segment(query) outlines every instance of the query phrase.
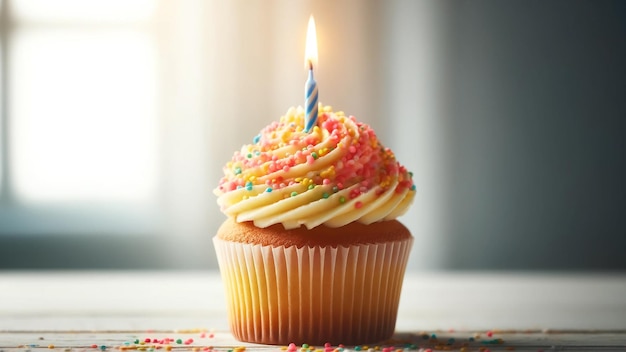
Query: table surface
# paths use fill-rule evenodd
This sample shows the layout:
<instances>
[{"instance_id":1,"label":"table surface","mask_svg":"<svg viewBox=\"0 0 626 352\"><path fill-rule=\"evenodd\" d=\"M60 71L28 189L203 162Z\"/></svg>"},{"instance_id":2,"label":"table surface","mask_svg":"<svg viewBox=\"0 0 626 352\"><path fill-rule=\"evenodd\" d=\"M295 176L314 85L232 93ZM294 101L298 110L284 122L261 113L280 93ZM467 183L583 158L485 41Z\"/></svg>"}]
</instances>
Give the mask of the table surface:
<instances>
[{"instance_id":1,"label":"table surface","mask_svg":"<svg viewBox=\"0 0 626 352\"><path fill-rule=\"evenodd\" d=\"M223 287L218 272L120 272L98 271L20 272L0 272L0 352L33 351L52 348L61 351L130 350L164 349L199 351L212 350L226 351L244 347L249 351L281 350L287 347L247 344L236 341L228 331ZM535 351L546 350L606 351L611 350L626 351L626 274L571 273L467 272L408 273L404 282L394 339L376 346L345 346L344 350L382 349L390 347L407 350Z\"/></svg>"}]
</instances>

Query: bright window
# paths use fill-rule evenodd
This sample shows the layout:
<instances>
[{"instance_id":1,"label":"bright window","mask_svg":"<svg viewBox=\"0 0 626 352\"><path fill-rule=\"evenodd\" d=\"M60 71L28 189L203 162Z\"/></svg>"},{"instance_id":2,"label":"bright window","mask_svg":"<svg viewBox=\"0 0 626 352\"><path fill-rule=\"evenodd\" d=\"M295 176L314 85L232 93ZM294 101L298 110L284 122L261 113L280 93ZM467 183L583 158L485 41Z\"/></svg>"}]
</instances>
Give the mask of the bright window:
<instances>
[{"instance_id":1,"label":"bright window","mask_svg":"<svg viewBox=\"0 0 626 352\"><path fill-rule=\"evenodd\" d=\"M89 222L101 233L107 231L106 222L123 208L125 214L146 213L158 194L158 120L157 111L158 79L157 40L152 21L157 7L154 0L115 1L107 0L78 1L66 0L52 2L32 0L3 1L2 49L5 61L1 78L6 105L0 118L4 129L0 143L4 180L0 200L0 221L12 221L16 218L30 218L40 225L12 226L39 232L37 226L59 233L73 232L63 227L76 221L63 221L63 216L76 217L75 209L79 209L86 224L79 232L89 232ZM116 227L135 222L116 221ZM10 225L2 231L12 231Z\"/></svg>"},{"instance_id":2,"label":"bright window","mask_svg":"<svg viewBox=\"0 0 626 352\"><path fill-rule=\"evenodd\" d=\"M77 31L73 30L42 31L38 28L16 30L10 52L11 71L9 75L10 107L8 111L12 178L17 199L28 201L91 201L146 200L154 191L156 180L155 166L156 134L155 101L155 60L154 49L149 37L144 33L104 30Z\"/></svg>"}]
</instances>

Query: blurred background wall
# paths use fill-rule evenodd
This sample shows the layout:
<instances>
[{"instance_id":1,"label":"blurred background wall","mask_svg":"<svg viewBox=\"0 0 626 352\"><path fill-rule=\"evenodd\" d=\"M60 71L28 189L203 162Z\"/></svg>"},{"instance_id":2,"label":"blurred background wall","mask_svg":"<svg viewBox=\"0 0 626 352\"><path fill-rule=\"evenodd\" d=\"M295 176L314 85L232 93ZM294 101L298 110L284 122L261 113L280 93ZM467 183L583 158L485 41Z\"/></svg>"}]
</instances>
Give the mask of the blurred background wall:
<instances>
[{"instance_id":1,"label":"blurred background wall","mask_svg":"<svg viewBox=\"0 0 626 352\"><path fill-rule=\"evenodd\" d=\"M409 270L517 269L522 270L626 270L626 155L626 4L618 1L313 1L88 1L1 0L0 31L0 268L89 268L194 269L217 268L210 239L223 219L211 192L232 153L292 106L303 105L304 45L308 16L313 13L317 24L320 65L317 75L321 101L373 125L380 138L414 174L419 196L403 219L416 238Z\"/></svg>"}]
</instances>

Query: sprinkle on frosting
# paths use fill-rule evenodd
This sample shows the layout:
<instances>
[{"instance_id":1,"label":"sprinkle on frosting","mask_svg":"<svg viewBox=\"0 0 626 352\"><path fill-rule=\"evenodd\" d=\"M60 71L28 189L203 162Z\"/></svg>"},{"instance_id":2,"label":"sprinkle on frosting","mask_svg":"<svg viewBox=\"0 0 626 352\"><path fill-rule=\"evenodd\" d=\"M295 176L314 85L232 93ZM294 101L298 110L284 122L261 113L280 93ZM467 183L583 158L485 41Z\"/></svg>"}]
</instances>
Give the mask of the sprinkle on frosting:
<instances>
[{"instance_id":1,"label":"sprinkle on frosting","mask_svg":"<svg viewBox=\"0 0 626 352\"><path fill-rule=\"evenodd\" d=\"M304 112L301 107L289 109L285 115L265 128L254 138L252 144L244 145L224 167L224 176L215 192L223 212L239 221L253 221L258 228L280 223L287 229L305 225L308 229L323 224L332 227L339 227L354 221L368 224L379 221L394 219L404 213L412 201L415 191L411 173L396 161L394 153L380 143L371 127L342 112L333 112L332 107L320 105L318 123L310 132L304 132Z\"/></svg>"}]
</instances>

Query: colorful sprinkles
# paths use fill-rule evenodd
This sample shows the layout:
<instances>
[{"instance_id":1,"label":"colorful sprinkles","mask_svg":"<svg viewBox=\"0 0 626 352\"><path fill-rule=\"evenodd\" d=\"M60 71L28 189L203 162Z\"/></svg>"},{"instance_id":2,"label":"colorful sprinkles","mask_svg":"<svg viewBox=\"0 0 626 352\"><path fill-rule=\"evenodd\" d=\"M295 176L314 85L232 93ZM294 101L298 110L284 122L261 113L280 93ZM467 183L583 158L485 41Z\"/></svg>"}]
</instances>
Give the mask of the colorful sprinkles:
<instances>
[{"instance_id":1,"label":"colorful sprinkles","mask_svg":"<svg viewBox=\"0 0 626 352\"><path fill-rule=\"evenodd\" d=\"M457 331L452 330L431 332L405 333L398 333L391 339L383 343L371 345L351 345L324 343L323 345L299 344L292 343L282 346L255 344L237 344L229 332L216 332L206 329L190 329L171 331L120 332L110 331L105 332L85 331L82 337L93 338L92 342L84 339L82 343L70 343L69 336L82 335L77 332L69 332L64 337L62 332L38 333L51 335L32 335L26 338L39 342L46 339L46 344L28 343L11 346L0 346L0 352L35 352L44 349L67 352L126 351L141 351L212 352L283 351L296 352L408 352L459 351L463 352L476 351L481 352L522 350L527 351L542 351L568 349L568 345L561 345L564 335L573 334L572 330L490 330L481 332ZM624 350L626 345L608 337L608 344L602 346L608 347L612 350ZM590 344L588 350L596 350L591 346L600 346ZM622 330L610 334L623 334ZM588 345L576 345L583 348ZM576 332L584 334L585 330Z\"/></svg>"},{"instance_id":2,"label":"colorful sprinkles","mask_svg":"<svg viewBox=\"0 0 626 352\"><path fill-rule=\"evenodd\" d=\"M40 346L36 344L22 345L16 347L21 348L35 348L62 349L66 352L95 350L104 351L114 350L119 351L146 351L153 352L159 350L172 351L215 352L243 352L249 349L256 350L260 348L265 351L310 352L360 352L364 351L373 352L433 351L448 350L489 352L489 346L499 346L507 349L504 340L500 338L493 338L494 332L490 331L484 334L490 339L478 339L474 342L476 334L464 337L458 332L453 336L449 334L439 337L434 333L426 333L399 335L383 344L346 346L342 344L335 345L328 342L320 346L316 346L304 343L300 345L293 343L283 346L278 346L274 349L266 345L257 345L221 347L214 347L220 344L220 340L215 340L215 333L206 329L193 329L177 331L178 336L165 336L165 332L158 336L136 337L123 341L112 342L107 344L96 342L80 347L69 348L65 346L58 347L51 343L46 346ZM221 337L232 341L232 335L225 333Z\"/></svg>"},{"instance_id":3,"label":"colorful sprinkles","mask_svg":"<svg viewBox=\"0 0 626 352\"><path fill-rule=\"evenodd\" d=\"M411 173L398 163L392 151L381 144L372 128L341 112L333 112L332 107L320 105L320 113L317 125L308 133L304 131L304 110L291 108L279 121L274 121L253 138L253 144L243 146L224 167L224 176L220 181L215 193L220 197L224 195L228 200L220 203L223 210L242 201L250 200L269 192L283 192L282 200L313 190L318 186L323 186L334 193L342 192L335 200L340 207L347 204L367 214L367 205L388 192L392 192L399 197L412 199L416 189ZM308 203L330 198L329 192L320 192L316 198L307 199ZM411 202L396 202L395 207L406 208ZM305 186L297 192L292 189L297 185ZM225 196L234 191L238 191L237 196ZM349 194L341 191L350 189ZM374 197L366 197L370 192Z\"/></svg>"}]
</instances>

